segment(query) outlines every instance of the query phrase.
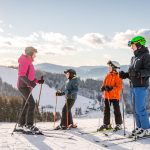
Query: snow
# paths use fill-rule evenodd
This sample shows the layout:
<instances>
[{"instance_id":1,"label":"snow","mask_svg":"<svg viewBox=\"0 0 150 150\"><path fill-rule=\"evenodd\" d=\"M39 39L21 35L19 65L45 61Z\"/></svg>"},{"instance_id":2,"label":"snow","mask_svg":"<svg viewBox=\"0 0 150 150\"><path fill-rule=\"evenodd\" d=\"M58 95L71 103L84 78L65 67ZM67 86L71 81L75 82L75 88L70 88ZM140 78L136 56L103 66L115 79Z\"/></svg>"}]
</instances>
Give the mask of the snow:
<instances>
[{"instance_id":1,"label":"snow","mask_svg":"<svg viewBox=\"0 0 150 150\"><path fill-rule=\"evenodd\" d=\"M84 117L86 118L77 118L73 120L78 124L78 128L76 129L60 131L49 131L54 128L53 127L53 123L47 122L49 123L37 123L37 126L51 137L47 137L40 135L26 135L18 133L14 133L13 137L11 135L14 125L14 123L0 123L0 149L3 150L19 150L17 149L26 150L82 150L104 150L108 149L115 150L149 150L150 148L150 139L138 140L135 142L126 143L122 143L123 141L127 141L129 139L125 139L117 141L102 141L108 139L108 137L99 132L100 133L93 133L80 135L80 131L84 132L88 132L95 131L99 125L99 123L102 123L102 119L101 117L99 122L99 118L90 118ZM132 116L125 117L126 123L125 121L126 127L126 133L130 133L133 128L133 121ZM118 133L116 133L110 136L110 140L118 137L123 137L123 131L119 132L118 130ZM111 146L108 147L103 147L102 144L106 144ZM58 126L59 122L58 120L57 124ZM121 143L122 144L118 144L116 143ZM67 139L70 138L72 139ZM117 144L112 144L115 143Z\"/></svg>"}]
</instances>

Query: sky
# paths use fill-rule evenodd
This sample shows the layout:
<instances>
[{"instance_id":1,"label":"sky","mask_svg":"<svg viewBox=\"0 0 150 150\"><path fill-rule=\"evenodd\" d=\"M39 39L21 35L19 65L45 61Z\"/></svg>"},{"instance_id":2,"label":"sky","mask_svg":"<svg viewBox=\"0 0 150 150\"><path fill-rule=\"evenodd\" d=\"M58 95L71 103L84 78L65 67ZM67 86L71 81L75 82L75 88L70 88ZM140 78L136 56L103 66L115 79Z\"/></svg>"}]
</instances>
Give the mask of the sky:
<instances>
[{"instance_id":1,"label":"sky","mask_svg":"<svg viewBox=\"0 0 150 150\"><path fill-rule=\"evenodd\" d=\"M144 36L147 41L147 47L150 47L150 23L149 19L150 9L149 10L150 0L125 0L127 1L119 0L23 0L0 0L0 65L17 65L18 58L24 51L25 47L32 46L38 49L38 53L34 63L36 64L43 63L49 63L67 66L97 66L106 65L108 60L113 60L117 61L122 65L128 65L133 54L132 50L127 45L128 41L132 39L132 37L139 35Z\"/></svg>"}]
</instances>

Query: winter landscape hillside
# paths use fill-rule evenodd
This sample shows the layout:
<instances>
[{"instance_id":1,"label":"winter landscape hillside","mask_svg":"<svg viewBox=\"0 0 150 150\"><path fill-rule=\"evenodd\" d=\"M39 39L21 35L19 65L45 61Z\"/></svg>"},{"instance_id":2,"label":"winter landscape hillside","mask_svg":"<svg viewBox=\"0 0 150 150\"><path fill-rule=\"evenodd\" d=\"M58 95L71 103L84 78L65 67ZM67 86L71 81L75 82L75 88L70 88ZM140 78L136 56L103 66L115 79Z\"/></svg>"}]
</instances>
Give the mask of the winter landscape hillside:
<instances>
[{"instance_id":1,"label":"winter landscape hillside","mask_svg":"<svg viewBox=\"0 0 150 150\"><path fill-rule=\"evenodd\" d=\"M78 67L71 67L76 70L78 75L79 76L84 79L89 78L99 79L103 79L105 74L108 72L108 67L106 66L82 66ZM63 71L67 68L71 68L68 66L64 66L51 64L47 63L42 63L44 64L39 64L35 66L35 68L43 71L55 73L63 73ZM126 70L128 69L128 65L123 65L125 66L121 66L121 70L127 71Z\"/></svg>"},{"instance_id":2,"label":"winter landscape hillside","mask_svg":"<svg viewBox=\"0 0 150 150\"><path fill-rule=\"evenodd\" d=\"M52 88L50 88L46 85L44 84L42 88L42 91L40 105L50 105L54 107L49 111L54 111L55 104L56 102L56 98L55 94L56 90ZM15 69L4 67L0 67L0 76L4 82L6 82L12 85L12 86L16 88L17 78L17 70ZM82 106L82 110L84 114L87 109L87 107L92 107L92 104L95 103L93 100L86 98L82 96L78 95L78 98L73 108L73 115L75 112L75 108L78 108ZM63 97L59 97L58 100L57 111L61 112L61 110L65 102L65 98ZM34 99L37 100L39 95L40 87L38 84L34 89L33 92ZM98 107L98 103L96 106Z\"/></svg>"},{"instance_id":3,"label":"winter landscape hillside","mask_svg":"<svg viewBox=\"0 0 150 150\"><path fill-rule=\"evenodd\" d=\"M96 129L102 124L103 116L102 112L98 111L91 110L86 116L84 115L79 118L75 118L75 123L77 123L78 127L77 129L68 130L64 131L52 131L54 124L49 122L45 123L40 122L36 124L43 132L47 136L39 135L27 135L16 133L12 136L11 135L14 125L14 123L0 122L0 149L5 150L11 149L14 150L18 149L37 150L71 150L69 149L76 150L82 149L87 150L93 149L96 150L100 149L129 150L142 150L140 149L149 150L150 148L150 139L139 140L135 142L127 142L133 139L128 139L124 137L124 130L119 131L114 134L111 132L106 133L110 136L107 136L102 133L95 133ZM17 70L10 68L4 67L0 67L0 76L3 82L7 82L16 88L17 74ZM51 105L55 108L55 89L51 88L46 85L43 85L43 90L42 92L40 105ZM88 107L93 107L93 100L86 98L82 96L78 95L78 99L73 109L73 113L75 113L75 107L82 107L83 114L86 112ZM125 132L126 134L130 133L133 128L134 124L133 120L132 115L125 115L125 127L126 125ZM58 102L57 111L61 112L62 106L64 105L65 101L64 97L59 97ZM37 86L33 92L34 98L37 99L39 94L40 86ZM95 104L95 108L99 106L98 104ZM50 111L54 111L53 107ZM57 121L57 125L60 123ZM114 140L119 139L121 140Z\"/></svg>"}]
</instances>

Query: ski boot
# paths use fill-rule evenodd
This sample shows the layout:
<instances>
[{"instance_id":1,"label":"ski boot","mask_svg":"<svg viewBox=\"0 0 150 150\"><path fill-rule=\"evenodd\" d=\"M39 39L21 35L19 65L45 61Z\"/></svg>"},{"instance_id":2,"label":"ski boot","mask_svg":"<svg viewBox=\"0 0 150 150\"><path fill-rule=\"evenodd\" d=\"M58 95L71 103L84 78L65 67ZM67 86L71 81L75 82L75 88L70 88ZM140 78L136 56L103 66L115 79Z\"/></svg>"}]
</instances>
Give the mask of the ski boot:
<instances>
[{"instance_id":1,"label":"ski boot","mask_svg":"<svg viewBox=\"0 0 150 150\"><path fill-rule=\"evenodd\" d=\"M75 124L71 124L67 127L70 129L73 128L77 128L77 125Z\"/></svg>"},{"instance_id":2,"label":"ski boot","mask_svg":"<svg viewBox=\"0 0 150 150\"><path fill-rule=\"evenodd\" d=\"M42 131L39 130L36 126L32 125L26 125L26 128L25 133L28 134L36 134L43 135Z\"/></svg>"},{"instance_id":3,"label":"ski boot","mask_svg":"<svg viewBox=\"0 0 150 150\"><path fill-rule=\"evenodd\" d=\"M14 130L14 132L23 132L24 130L24 125L22 125L18 124L18 125Z\"/></svg>"},{"instance_id":4,"label":"ski boot","mask_svg":"<svg viewBox=\"0 0 150 150\"><path fill-rule=\"evenodd\" d=\"M103 125L99 128L98 127L97 132L102 131L114 129L110 126L112 125L107 125L105 124Z\"/></svg>"},{"instance_id":5,"label":"ski boot","mask_svg":"<svg viewBox=\"0 0 150 150\"><path fill-rule=\"evenodd\" d=\"M122 129L122 128L121 124L118 124L114 127L113 132L115 132Z\"/></svg>"},{"instance_id":6,"label":"ski boot","mask_svg":"<svg viewBox=\"0 0 150 150\"><path fill-rule=\"evenodd\" d=\"M66 130L67 128L68 127L59 125L53 130Z\"/></svg>"}]
</instances>

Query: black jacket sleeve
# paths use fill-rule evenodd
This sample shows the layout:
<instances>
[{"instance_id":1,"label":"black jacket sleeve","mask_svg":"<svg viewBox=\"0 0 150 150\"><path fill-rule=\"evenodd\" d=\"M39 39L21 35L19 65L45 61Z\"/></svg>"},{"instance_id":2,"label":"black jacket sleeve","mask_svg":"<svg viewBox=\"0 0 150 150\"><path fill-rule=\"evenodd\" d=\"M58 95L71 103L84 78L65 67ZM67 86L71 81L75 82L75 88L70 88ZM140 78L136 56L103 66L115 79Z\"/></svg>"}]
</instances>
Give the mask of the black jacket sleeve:
<instances>
[{"instance_id":1,"label":"black jacket sleeve","mask_svg":"<svg viewBox=\"0 0 150 150\"><path fill-rule=\"evenodd\" d=\"M143 57L143 63L142 61L144 69L140 69L139 72L140 70L141 77L150 77L150 55L149 54L145 54Z\"/></svg>"}]
</instances>

